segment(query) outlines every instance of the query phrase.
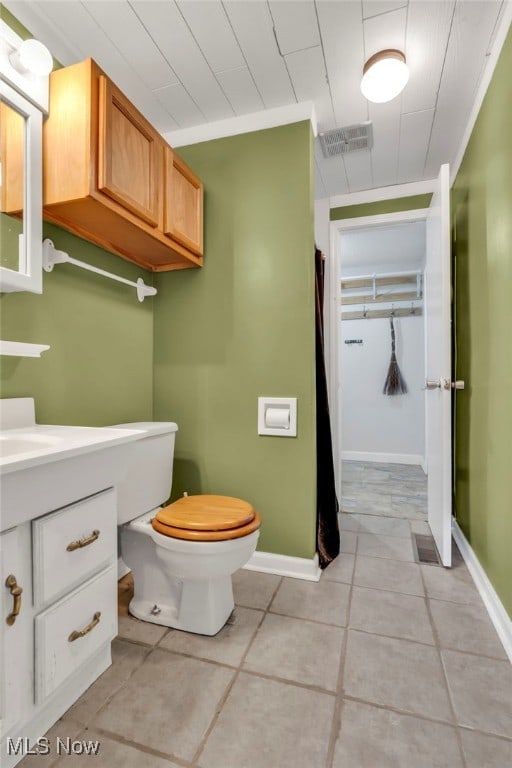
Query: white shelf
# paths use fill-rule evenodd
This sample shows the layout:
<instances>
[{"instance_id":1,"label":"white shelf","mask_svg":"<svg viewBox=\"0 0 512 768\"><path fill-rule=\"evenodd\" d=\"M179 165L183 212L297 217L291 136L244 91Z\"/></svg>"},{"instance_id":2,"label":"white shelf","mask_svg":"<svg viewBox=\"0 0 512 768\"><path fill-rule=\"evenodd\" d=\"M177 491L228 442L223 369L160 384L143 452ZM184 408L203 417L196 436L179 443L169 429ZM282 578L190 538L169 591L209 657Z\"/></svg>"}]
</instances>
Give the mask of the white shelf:
<instances>
[{"instance_id":1,"label":"white shelf","mask_svg":"<svg viewBox=\"0 0 512 768\"><path fill-rule=\"evenodd\" d=\"M48 345L35 344L0 340L0 355L24 357L40 357L42 353L50 348Z\"/></svg>"}]
</instances>

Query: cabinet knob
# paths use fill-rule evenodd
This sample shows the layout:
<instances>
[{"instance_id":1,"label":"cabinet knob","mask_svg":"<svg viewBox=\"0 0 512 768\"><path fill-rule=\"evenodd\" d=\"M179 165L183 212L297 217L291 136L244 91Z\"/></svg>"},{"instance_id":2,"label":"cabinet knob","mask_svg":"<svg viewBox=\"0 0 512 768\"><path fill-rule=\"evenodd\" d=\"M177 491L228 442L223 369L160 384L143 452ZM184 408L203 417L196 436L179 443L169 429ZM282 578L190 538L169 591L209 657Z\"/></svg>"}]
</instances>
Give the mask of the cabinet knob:
<instances>
[{"instance_id":1,"label":"cabinet knob","mask_svg":"<svg viewBox=\"0 0 512 768\"><path fill-rule=\"evenodd\" d=\"M13 598L13 607L11 612L6 619L6 623L10 626L12 626L20 612L21 608L21 595L23 591L21 587L17 583L16 577L12 574L7 577L5 584L10 591L10 593Z\"/></svg>"}]
</instances>

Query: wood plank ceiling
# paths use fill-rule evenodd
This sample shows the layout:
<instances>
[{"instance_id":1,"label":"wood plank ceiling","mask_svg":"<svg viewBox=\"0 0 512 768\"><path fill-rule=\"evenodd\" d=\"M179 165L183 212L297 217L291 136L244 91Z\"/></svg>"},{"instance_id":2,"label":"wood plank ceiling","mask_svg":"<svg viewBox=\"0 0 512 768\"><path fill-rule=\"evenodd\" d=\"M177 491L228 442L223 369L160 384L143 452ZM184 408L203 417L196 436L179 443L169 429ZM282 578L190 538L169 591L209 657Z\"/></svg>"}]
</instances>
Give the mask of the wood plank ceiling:
<instances>
[{"instance_id":1,"label":"wood plank ceiling","mask_svg":"<svg viewBox=\"0 0 512 768\"><path fill-rule=\"evenodd\" d=\"M66 65L91 55L162 133L302 101L314 101L320 131L368 120L373 122L374 148L324 160L318 140L315 146L317 198L435 177L441 163L455 160L505 0L256 0L60 0L4 0L4 5ZM404 50L410 70L410 80L402 95L387 104L369 104L359 90L364 60L384 47Z\"/></svg>"}]
</instances>

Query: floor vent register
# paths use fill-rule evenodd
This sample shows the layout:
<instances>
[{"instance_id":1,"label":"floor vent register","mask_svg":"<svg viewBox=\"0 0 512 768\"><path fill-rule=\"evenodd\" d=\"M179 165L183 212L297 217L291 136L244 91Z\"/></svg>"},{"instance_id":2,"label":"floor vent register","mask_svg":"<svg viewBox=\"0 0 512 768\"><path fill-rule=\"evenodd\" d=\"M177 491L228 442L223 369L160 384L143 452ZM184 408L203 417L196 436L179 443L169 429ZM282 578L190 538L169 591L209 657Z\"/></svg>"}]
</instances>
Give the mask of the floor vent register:
<instances>
[{"instance_id":1,"label":"floor vent register","mask_svg":"<svg viewBox=\"0 0 512 768\"><path fill-rule=\"evenodd\" d=\"M418 534L416 533L412 535L416 551L416 560L420 563L440 566L441 562L433 537L428 534Z\"/></svg>"}]
</instances>

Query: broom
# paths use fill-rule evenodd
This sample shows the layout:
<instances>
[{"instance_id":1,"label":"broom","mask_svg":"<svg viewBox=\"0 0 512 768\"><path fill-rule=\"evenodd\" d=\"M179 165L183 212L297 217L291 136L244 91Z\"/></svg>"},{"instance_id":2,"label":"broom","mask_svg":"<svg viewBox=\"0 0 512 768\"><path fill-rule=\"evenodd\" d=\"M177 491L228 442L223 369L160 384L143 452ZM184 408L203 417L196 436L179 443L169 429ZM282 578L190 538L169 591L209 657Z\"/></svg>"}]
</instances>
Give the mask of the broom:
<instances>
[{"instance_id":1,"label":"broom","mask_svg":"<svg viewBox=\"0 0 512 768\"><path fill-rule=\"evenodd\" d=\"M396 359L395 348L395 333L392 315L390 318L391 340L391 358L387 375L382 394L389 395L403 394L408 392L406 384L402 376Z\"/></svg>"}]
</instances>

